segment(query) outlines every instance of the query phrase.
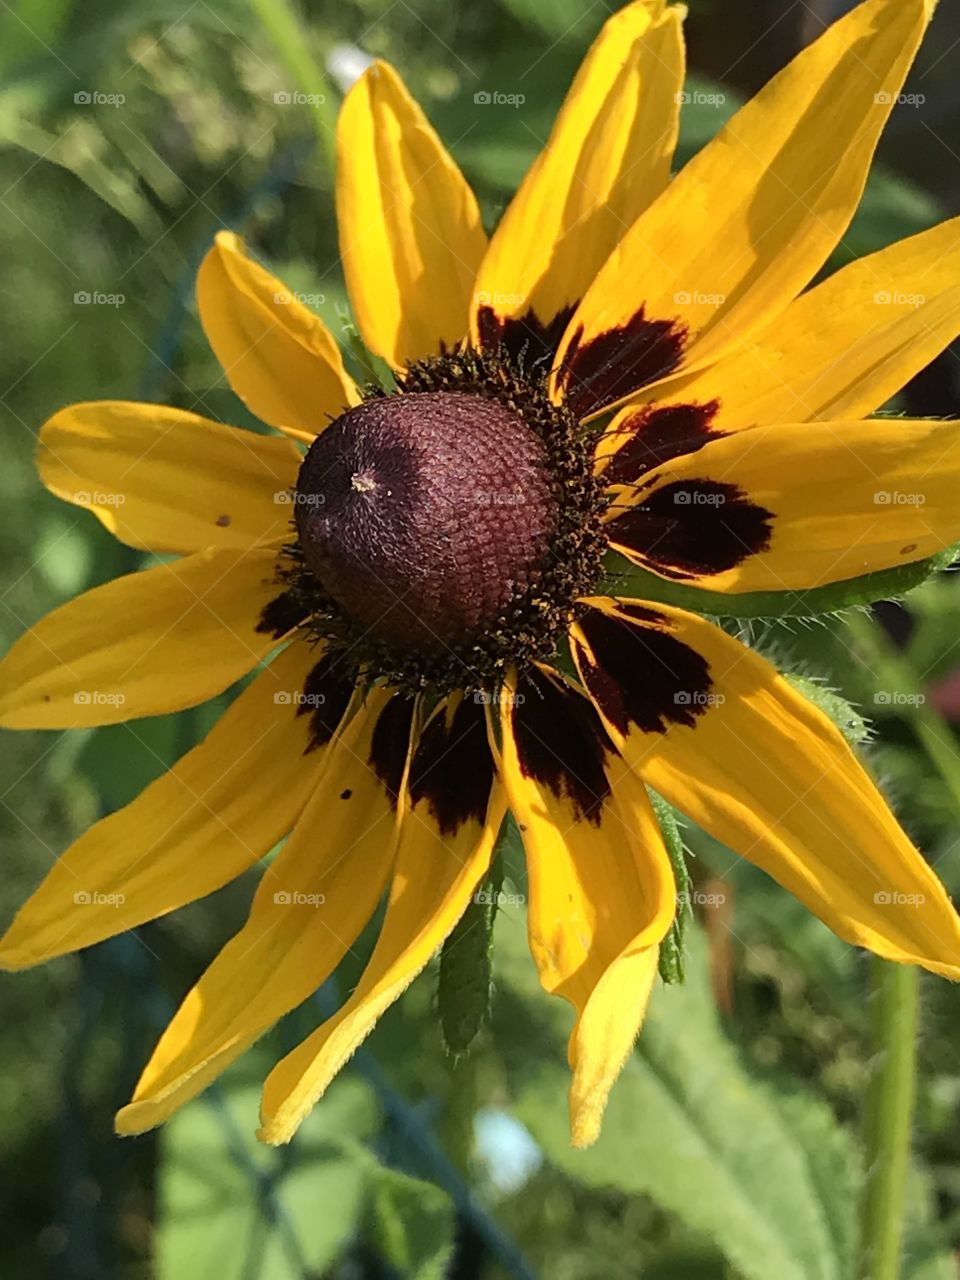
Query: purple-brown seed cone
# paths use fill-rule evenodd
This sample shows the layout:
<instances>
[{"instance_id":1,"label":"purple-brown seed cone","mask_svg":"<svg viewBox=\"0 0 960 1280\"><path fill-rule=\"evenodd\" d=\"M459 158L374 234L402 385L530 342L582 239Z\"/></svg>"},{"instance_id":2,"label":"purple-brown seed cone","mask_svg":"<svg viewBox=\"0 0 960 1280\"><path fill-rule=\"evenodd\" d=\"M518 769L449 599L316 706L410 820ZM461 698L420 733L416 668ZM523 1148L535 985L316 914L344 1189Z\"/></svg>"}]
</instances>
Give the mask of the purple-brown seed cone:
<instances>
[{"instance_id":1,"label":"purple-brown seed cone","mask_svg":"<svg viewBox=\"0 0 960 1280\"><path fill-rule=\"evenodd\" d=\"M519 415L496 401L467 393L436 391L373 399L346 412L315 440L301 466L296 493L296 520L304 561L326 594L373 636L396 649L443 648L469 640L491 626L518 593L531 586L546 558L558 520L545 453L540 440Z\"/></svg>"}]
</instances>

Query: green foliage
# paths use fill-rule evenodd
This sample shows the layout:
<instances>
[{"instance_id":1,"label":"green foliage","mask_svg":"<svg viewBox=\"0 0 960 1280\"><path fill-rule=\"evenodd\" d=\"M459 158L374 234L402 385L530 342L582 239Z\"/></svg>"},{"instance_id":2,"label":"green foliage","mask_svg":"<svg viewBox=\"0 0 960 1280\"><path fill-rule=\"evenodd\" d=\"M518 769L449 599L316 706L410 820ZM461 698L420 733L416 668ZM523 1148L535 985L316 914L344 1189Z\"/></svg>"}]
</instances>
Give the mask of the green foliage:
<instances>
[{"instance_id":1,"label":"green foliage","mask_svg":"<svg viewBox=\"0 0 960 1280\"><path fill-rule=\"evenodd\" d=\"M354 1228L362 1203L364 1176L360 1163L344 1148L344 1135L370 1133L375 1115L367 1090L355 1080L336 1084L316 1123L312 1123L303 1141L288 1149L265 1148L253 1139L251 1120L256 1114L259 1090L254 1083L228 1088L177 1115L162 1132L162 1175L159 1190L157 1273L159 1280L178 1280L187 1275L241 1276L255 1258L257 1280L284 1280L300 1271L320 1272L331 1264Z\"/></svg>"},{"instance_id":2,"label":"green foliage","mask_svg":"<svg viewBox=\"0 0 960 1280\"><path fill-rule=\"evenodd\" d=\"M601 1144L584 1154L569 1150L565 1108L568 1008L539 989L517 905L472 913L441 961L383 1021L368 1050L410 1108L402 1123L369 1062L355 1061L288 1149L266 1151L251 1140L267 1055L256 1055L154 1137L122 1142L111 1136L111 1112L126 1099L159 1031L153 1001L177 1001L245 916L256 875L130 937L24 975L3 975L0 1191L10 1219L0 1250L2 1275L130 1278L254 1275L276 1280L393 1273L433 1280L451 1271L455 1236L467 1235L483 1280L525 1273L464 1230L462 1205L423 1177L445 1178L422 1154L436 1131L453 1147L479 1217L504 1226L549 1280L852 1279L853 1202L861 1178L855 1128L870 1055L861 958L754 868L688 825L693 882L719 874L729 896L731 1021L723 1026L710 995L702 934L681 913L664 946L663 977L688 981L656 993L640 1045L614 1092ZM0 492L0 631L5 645L54 605L143 561L111 540L93 517L42 494L33 464L36 429L66 401L109 396L162 400L258 430L228 386L201 332L191 297L196 266L219 225L233 226L295 291L310 296L361 377L346 310L328 171L316 148L322 122L309 107L275 109L274 93L312 84L332 48L355 40L367 54L393 59L474 185L489 230L539 150L588 41L608 12L583 0L507 0L481 7L371 0L301 0L302 48L262 24L271 6L224 0L187 7L178 0L13 0L0 8L0 227L6 244L0 373L6 418ZM955 808L895 701L877 702L878 683L837 617L807 629L795 620L913 591L903 657L932 700L931 685L956 673L959 608L953 575L929 576L938 559L809 593L722 596L670 583L617 561L618 590L740 621L751 640L805 675L791 678L860 744L865 730L853 702L878 725L870 759L908 826L952 889L960 887ZM5 920L78 833L132 796L202 735L222 704L86 733L5 735L0 760ZM924 983L921 1078L903 1280L957 1280L950 1253L960 1210L960 1036L953 988ZM856 218L826 270L937 221L944 146L960 151L946 112L933 123L905 109ZM713 58L717 18L736 29L740 50L756 45L753 8L697 4L689 17L695 72L682 113L680 159L690 157L732 114L750 86L746 61ZM515 1110L542 1144L548 1162L512 1192L499 1189L469 1157L473 1105ZM956 21L930 56L922 87L955 76ZM471 1093L456 1096L440 1033L454 1046L471 1042ZM526 891L519 832L509 823L501 849L507 881ZM271 1044L283 1053L317 1023L315 1007L287 1018ZM496 914L494 1035L474 1036L488 1009L490 930ZM659 808L681 893L687 868L673 814ZM523 110L474 104L483 87L525 96ZM354 986L371 941L365 937L338 975L343 992ZM91 89L125 94L123 109L75 102L75 93ZM123 293L118 307L75 306L76 291Z\"/></svg>"},{"instance_id":3,"label":"green foliage","mask_svg":"<svg viewBox=\"0 0 960 1280\"><path fill-rule=\"evenodd\" d=\"M788 672L785 679L808 700L818 707L840 730L850 746L858 747L868 740L870 731L869 726L863 717L848 701L833 690L805 676Z\"/></svg>"},{"instance_id":4,"label":"green foliage","mask_svg":"<svg viewBox=\"0 0 960 1280\"><path fill-rule=\"evenodd\" d=\"M437 1002L441 1031L447 1052L455 1058L466 1053L489 1018L492 984L493 934L503 879L502 860L495 856L490 872L478 888L462 917L443 945L440 958L437 991Z\"/></svg>"},{"instance_id":5,"label":"green foliage","mask_svg":"<svg viewBox=\"0 0 960 1280\"><path fill-rule=\"evenodd\" d=\"M610 1098L603 1134L595 1146L581 1153L571 1149L561 1102L566 1076L559 1053L533 1062L514 1044L509 1064L516 1110L557 1166L577 1181L648 1196L695 1231L709 1237L746 1280L848 1280L852 1267L856 1198L860 1177L854 1145L821 1102L806 1093L777 1091L748 1070L722 1030L711 995L704 944L699 932L688 935L688 971L686 984L655 992L636 1054L628 1062ZM531 987L518 942L498 934L498 970L501 982L515 994L529 996ZM561 1019L547 1010L552 1040Z\"/></svg>"},{"instance_id":6,"label":"green foliage","mask_svg":"<svg viewBox=\"0 0 960 1280\"><path fill-rule=\"evenodd\" d=\"M675 811L662 797L648 788L648 792L673 870L677 894L677 905L676 916L660 947L659 974L665 983L672 984L682 982L685 976L685 941L687 926L691 916L691 897L692 881L688 870L682 838Z\"/></svg>"},{"instance_id":7,"label":"green foliage","mask_svg":"<svg viewBox=\"0 0 960 1280\"><path fill-rule=\"evenodd\" d=\"M444 1280L452 1257L455 1221L452 1204L447 1196L436 1186L383 1166L371 1160L370 1169L373 1185L371 1200L372 1230L380 1254L399 1274L412 1280Z\"/></svg>"}]
</instances>

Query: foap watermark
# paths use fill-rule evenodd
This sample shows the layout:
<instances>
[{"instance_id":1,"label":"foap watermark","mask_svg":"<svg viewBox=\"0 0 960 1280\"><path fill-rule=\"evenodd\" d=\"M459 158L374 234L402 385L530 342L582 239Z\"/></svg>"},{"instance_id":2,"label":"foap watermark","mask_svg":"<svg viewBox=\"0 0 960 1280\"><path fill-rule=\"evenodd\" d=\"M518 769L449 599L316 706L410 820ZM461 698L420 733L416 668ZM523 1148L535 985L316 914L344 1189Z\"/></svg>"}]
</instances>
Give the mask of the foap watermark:
<instances>
[{"instance_id":1,"label":"foap watermark","mask_svg":"<svg viewBox=\"0 0 960 1280\"><path fill-rule=\"evenodd\" d=\"M517 693L504 689L492 692L480 690L473 693L473 703L480 705L496 705L519 706L525 702L525 694Z\"/></svg>"},{"instance_id":2,"label":"foap watermark","mask_svg":"<svg viewBox=\"0 0 960 1280\"><path fill-rule=\"evenodd\" d=\"M883 906L916 906L923 905L926 901L926 896L921 893L905 893L896 890L876 892L873 897L874 903Z\"/></svg>"},{"instance_id":3,"label":"foap watermark","mask_svg":"<svg viewBox=\"0 0 960 1280\"><path fill-rule=\"evenodd\" d=\"M696 105L716 107L724 105L727 99L725 93L719 91L687 90L674 93L674 102L679 105Z\"/></svg>"},{"instance_id":4,"label":"foap watermark","mask_svg":"<svg viewBox=\"0 0 960 1280\"><path fill-rule=\"evenodd\" d=\"M880 290L875 293L873 298L874 304L888 306L906 306L916 308L923 306L926 302L926 295L918 292L912 292L897 290Z\"/></svg>"},{"instance_id":5,"label":"foap watermark","mask_svg":"<svg viewBox=\"0 0 960 1280\"><path fill-rule=\"evenodd\" d=\"M325 695L317 693L308 693L298 690L294 691L282 690L274 693L274 703L278 705L293 705L299 707L318 707L325 704Z\"/></svg>"},{"instance_id":6,"label":"foap watermark","mask_svg":"<svg viewBox=\"0 0 960 1280\"><path fill-rule=\"evenodd\" d=\"M710 707L723 705L727 699L724 694L699 690L678 690L674 695L673 701L676 706L683 706Z\"/></svg>"},{"instance_id":7,"label":"foap watermark","mask_svg":"<svg viewBox=\"0 0 960 1280\"><path fill-rule=\"evenodd\" d=\"M301 91L295 90L293 91L278 91L273 94L273 103L278 106L305 106L313 108L319 108L326 104L326 95L318 93L305 93Z\"/></svg>"},{"instance_id":8,"label":"foap watermark","mask_svg":"<svg viewBox=\"0 0 960 1280\"><path fill-rule=\"evenodd\" d=\"M326 900L325 895L320 893L309 893L297 890L291 891L280 890L274 893L273 900L276 905L287 906L308 906L316 908L324 905Z\"/></svg>"},{"instance_id":9,"label":"foap watermark","mask_svg":"<svg viewBox=\"0 0 960 1280\"><path fill-rule=\"evenodd\" d=\"M678 490L673 497L674 503L678 505L706 505L719 506L724 504L727 496L721 492L713 492L696 489L689 490Z\"/></svg>"},{"instance_id":10,"label":"foap watermark","mask_svg":"<svg viewBox=\"0 0 960 1280\"><path fill-rule=\"evenodd\" d=\"M484 507L499 506L516 506L525 504L525 497L522 490L502 491L480 491L473 493L473 500L475 505Z\"/></svg>"},{"instance_id":11,"label":"foap watermark","mask_svg":"<svg viewBox=\"0 0 960 1280\"><path fill-rule=\"evenodd\" d=\"M126 503L126 495L121 493L98 491L78 491L74 496L74 501L80 505L95 507L120 507Z\"/></svg>"},{"instance_id":12,"label":"foap watermark","mask_svg":"<svg viewBox=\"0 0 960 1280\"><path fill-rule=\"evenodd\" d=\"M302 493L296 490L284 490L275 492L272 499L276 505L290 505L316 507L324 505L325 501L325 495L318 493Z\"/></svg>"},{"instance_id":13,"label":"foap watermark","mask_svg":"<svg viewBox=\"0 0 960 1280\"><path fill-rule=\"evenodd\" d=\"M904 105L917 107L923 105L926 100L926 95L918 93L904 93L892 94L886 91L880 91L874 94L874 102L879 105Z\"/></svg>"},{"instance_id":14,"label":"foap watermark","mask_svg":"<svg viewBox=\"0 0 960 1280\"><path fill-rule=\"evenodd\" d=\"M84 906L111 906L118 907L123 905L126 900L125 894L119 892L107 893L100 891L93 891L81 890L74 893L73 900L75 905Z\"/></svg>"},{"instance_id":15,"label":"foap watermark","mask_svg":"<svg viewBox=\"0 0 960 1280\"><path fill-rule=\"evenodd\" d=\"M679 290L673 296L675 305L694 305L719 307L725 303L727 294L706 292L696 290Z\"/></svg>"},{"instance_id":16,"label":"foap watermark","mask_svg":"<svg viewBox=\"0 0 960 1280\"><path fill-rule=\"evenodd\" d=\"M487 105L520 107L527 101L525 95L518 93L507 93L497 90L481 90L474 93L473 100L476 105Z\"/></svg>"},{"instance_id":17,"label":"foap watermark","mask_svg":"<svg viewBox=\"0 0 960 1280\"><path fill-rule=\"evenodd\" d=\"M874 504L886 506L923 506L926 502L926 495L918 492L894 491L876 491L873 497Z\"/></svg>"},{"instance_id":18,"label":"foap watermark","mask_svg":"<svg viewBox=\"0 0 960 1280\"><path fill-rule=\"evenodd\" d=\"M88 105L99 106L103 105L117 108L123 106L126 101L126 97L123 93L105 92L98 90L79 90L74 93L73 98L75 105L83 106Z\"/></svg>"},{"instance_id":19,"label":"foap watermark","mask_svg":"<svg viewBox=\"0 0 960 1280\"><path fill-rule=\"evenodd\" d=\"M879 706L891 706L895 707L902 706L912 707L924 705L927 700L926 695L919 693L912 693L894 690L882 690L876 692L873 697L874 703Z\"/></svg>"},{"instance_id":20,"label":"foap watermark","mask_svg":"<svg viewBox=\"0 0 960 1280\"><path fill-rule=\"evenodd\" d=\"M499 308L513 308L522 307L526 304L527 298L525 294L496 291L481 291L476 294L475 300L478 306L491 306Z\"/></svg>"},{"instance_id":21,"label":"foap watermark","mask_svg":"<svg viewBox=\"0 0 960 1280\"><path fill-rule=\"evenodd\" d=\"M493 891L480 888L473 896L474 903L481 905L494 905L498 907L511 906L522 906L527 902L524 894L502 890Z\"/></svg>"},{"instance_id":22,"label":"foap watermark","mask_svg":"<svg viewBox=\"0 0 960 1280\"><path fill-rule=\"evenodd\" d=\"M702 906L711 907L723 905L727 899L727 894L718 891L706 892L698 889L694 889L688 892L682 891L677 894L677 903L682 906Z\"/></svg>"},{"instance_id":23,"label":"foap watermark","mask_svg":"<svg viewBox=\"0 0 960 1280\"><path fill-rule=\"evenodd\" d=\"M76 706L123 706L127 700L124 693L94 690L82 690L75 692L73 700Z\"/></svg>"},{"instance_id":24,"label":"foap watermark","mask_svg":"<svg viewBox=\"0 0 960 1280\"><path fill-rule=\"evenodd\" d=\"M273 300L276 305L291 305L295 303L315 308L324 305L327 295L320 293L308 293L289 290L281 290L274 293Z\"/></svg>"},{"instance_id":25,"label":"foap watermark","mask_svg":"<svg viewBox=\"0 0 960 1280\"><path fill-rule=\"evenodd\" d=\"M117 307L124 306L127 297L122 293L109 293L97 290L82 290L74 293L73 298L74 305L108 306Z\"/></svg>"}]
</instances>

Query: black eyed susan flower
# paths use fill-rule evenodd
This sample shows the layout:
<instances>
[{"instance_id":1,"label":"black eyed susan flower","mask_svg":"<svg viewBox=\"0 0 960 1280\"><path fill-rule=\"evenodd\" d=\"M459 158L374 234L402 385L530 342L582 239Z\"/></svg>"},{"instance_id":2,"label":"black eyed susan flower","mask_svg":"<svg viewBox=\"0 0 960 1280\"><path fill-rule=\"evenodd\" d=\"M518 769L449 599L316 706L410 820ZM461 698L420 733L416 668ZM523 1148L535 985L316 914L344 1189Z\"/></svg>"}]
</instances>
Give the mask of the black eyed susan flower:
<instances>
[{"instance_id":1,"label":"black eyed susan flower","mask_svg":"<svg viewBox=\"0 0 960 1280\"><path fill-rule=\"evenodd\" d=\"M277 434L267 437L152 405L88 403L61 410L42 429L39 470L51 491L91 510L127 545L179 557L92 590L43 619L16 644L3 665L2 723L59 730L190 708L256 672L209 735L130 805L99 822L67 851L13 922L0 951L7 968L26 967L137 926L221 887L288 839L262 876L248 919L181 1004L116 1125L131 1134L162 1122L327 978L386 895L381 933L360 982L341 1008L271 1071L264 1088L261 1137L287 1141L358 1044L449 935L487 872L505 813L520 824L529 868L529 942L544 987L573 1005L571 1119L576 1144L595 1138L608 1092L637 1034L675 907L676 885L645 785L788 888L848 943L958 979L960 926L947 896L832 723L758 655L704 618L664 602L607 594L603 560L609 546L661 583L732 593L803 590L922 560L959 540L957 424L868 417L960 330L960 219L909 239L808 286L842 237L860 197L873 150L930 17L922 0L868 0L822 33L670 181L683 73L682 8L641 0L611 17L581 68L546 146L487 244L474 195L393 69L378 62L348 94L338 128L337 210L342 258L357 324L367 347L395 370L394 389L358 391L323 323L250 257L235 234L220 232L198 275L199 315L235 392ZM883 503L877 492L924 498Z\"/></svg>"}]
</instances>

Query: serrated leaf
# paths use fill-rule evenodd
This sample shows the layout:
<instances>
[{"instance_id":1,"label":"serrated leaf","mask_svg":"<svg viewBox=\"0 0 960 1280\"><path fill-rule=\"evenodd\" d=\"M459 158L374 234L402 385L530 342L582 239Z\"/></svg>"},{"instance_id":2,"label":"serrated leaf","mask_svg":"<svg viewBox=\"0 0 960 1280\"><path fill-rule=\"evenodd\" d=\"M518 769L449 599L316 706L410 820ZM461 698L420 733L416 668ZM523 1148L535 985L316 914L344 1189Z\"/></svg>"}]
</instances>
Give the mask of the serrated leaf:
<instances>
[{"instance_id":1,"label":"serrated leaf","mask_svg":"<svg viewBox=\"0 0 960 1280\"><path fill-rule=\"evenodd\" d=\"M677 893L677 910L671 927L660 946L659 973L665 984L683 983L685 976L685 939L687 923L691 916L691 880L687 866L683 843L676 815L671 805L652 789L647 789L673 870Z\"/></svg>"},{"instance_id":2,"label":"serrated leaf","mask_svg":"<svg viewBox=\"0 0 960 1280\"><path fill-rule=\"evenodd\" d=\"M623 557L610 553L606 561L607 579L604 588L607 594L636 597L653 602L661 602L708 616L738 618L761 618L816 617L848 608L870 604L883 599L895 599L924 582L939 570L948 567L957 558L957 547L933 557L805 591L722 593L674 582L632 564Z\"/></svg>"},{"instance_id":3,"label":"serrated leaf","mask_svg":"<svg viewBox=\"0 0 960 1280\"><path fill-rule=\"evenodd\" d=\"M488 875L474 894L458 924L443 944L439 965L437 1003L442 1037L448 1053L457 1058L467 1052L489 1017L492 977L494 927L503 875L501 857L495 855Z\"/></svg>"},{"instance_id":4,"label":"serrated leaf","mask_svg":"<svg viewBox=\"0 0 960 1280\"><path fill-rule=\"evenodd\" d=\"M868 739L870 731L868 724L849 702L839 694L821 684L802 675L784 672L784 678L800 693L828 716L851 746L859 746Z\"/></svg>"},{"instance_id":5,"label":"serrated leaf","mask_svg":"<svg viewBox=\"0 0 960 1280\"><path fill-rule=\"evenodd\" d=\"M824 1104L810 1095L782 1094L748 1072L720 1025L710 990L705 942L697 930L690 930L686 984L656 991L638 1046L611 1095L601 1137L593 1148L576 1152L570 1145L565 1096L568 1081L561 1048L566 1019L557 1004L544 1007L523 955L523 939L498 931L498 987L522 1000L525 1013L534 1007L549 1027L552 1052L540 1040L531 1058L531 1037L501 1041L517 1114L559 1169L586 1184L646 1195L694 1230L710 1238L745 1280L850 1280L860 1172L852 1143Z\"/></svg>"}]
</instances>

